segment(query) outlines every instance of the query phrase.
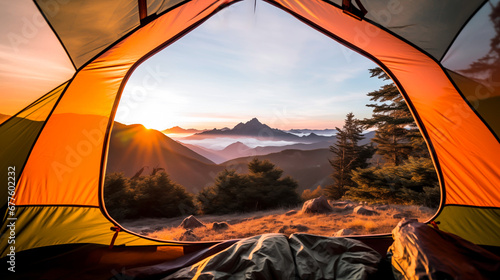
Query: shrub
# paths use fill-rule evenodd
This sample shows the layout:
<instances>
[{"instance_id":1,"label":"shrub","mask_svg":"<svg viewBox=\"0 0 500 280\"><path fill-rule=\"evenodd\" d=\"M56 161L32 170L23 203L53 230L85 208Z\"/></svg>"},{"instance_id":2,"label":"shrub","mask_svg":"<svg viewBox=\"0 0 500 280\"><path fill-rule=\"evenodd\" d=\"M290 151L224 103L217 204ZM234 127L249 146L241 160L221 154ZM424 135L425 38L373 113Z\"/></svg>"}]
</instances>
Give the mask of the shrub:
<instances>
[{"instance_id":1,"label":"shrub","mask_svg":"<svg viewBox=\"0 0 500 280\"><path fill-rule=\"evenodd\" d=\"M145 177L140 181L138 183L135 189L134 203L133 207L137 207L139 215L143 217L172 217L189 214L194 214L196 211L192 194L188 193L184 187L172 181L165 172L159 172L159 173Z\"/></svg>"},{"instance_id":2,"label":"shrub","mask_svg":"<svg viewBox=\"0 0 500 280\"><path fill-rule=\"evenodd\" d=\"M286 177L282 178L283 171L267 160L262 160L254 159L248 165L250 174L239 174L234 170L224 170L217 175L214 185L205 188L200 191L197 197L199 202L202 213L226 213L243 212L268 209L283 206L289 206L298 204L300 199L296 191L298 185L296 181L290 177Z\"/></svg>"},{"instance_id":3,"label":"shrub","mask_svg":"<svg viewBox=\"0 0 500 280\"><path fill-rule=\"evenodd\" d=\"M312 191L309 189L304 190L301 196L302 201L305 201L325 195L325 191L319 184L316 189Z\"/></svg>"},{"instance_id":4,"label":"shrub","mask_svg":"<svg viewBox=\"0 0 500 280\"><path fill-rule=\"evenodd\" d=\"M353 171L353 181L359 186L350 188L346 193L347 197L358 200L366 200L374 202L401 203L405 203L422 204L431 207L435 207L439 204L440 194L439 184L435 170L431 160L427 158L415 158L411 157L401 165L397 166L390 165L379 168L374 167L363 169L357 169Z\"/></svg>"},{"instance_id":5,"label":"shrub","mask_svg":"<svg viewBox=\"0 0 500 280\"><path fill-rule=\"evenodd\" d=\"M171 217L195 213L196 209L193 195L186 191L184 187L172 181L165 172L159 172L154 175L142 176L133 179L125 177L122 173L113 173L106 176L104 188L104 197L107 210L112 217L117 220L129 219L143 217Z\"/></svg>"},{"instance_id":6,"label":"shrub","mask_svg":"<svg viewBox=\"0 0 500 280\"><path fill-rule=\"evenodd\" d=\"M114 219L118 220L122 220L128 218L137 216L137 210L130 207L131 203L134 198L134 193L130 185L129 178L125 177L122 173L114 173L106 175L104 186L104 194L105 206L108 212Z\"/></svg>"}]
</instances>

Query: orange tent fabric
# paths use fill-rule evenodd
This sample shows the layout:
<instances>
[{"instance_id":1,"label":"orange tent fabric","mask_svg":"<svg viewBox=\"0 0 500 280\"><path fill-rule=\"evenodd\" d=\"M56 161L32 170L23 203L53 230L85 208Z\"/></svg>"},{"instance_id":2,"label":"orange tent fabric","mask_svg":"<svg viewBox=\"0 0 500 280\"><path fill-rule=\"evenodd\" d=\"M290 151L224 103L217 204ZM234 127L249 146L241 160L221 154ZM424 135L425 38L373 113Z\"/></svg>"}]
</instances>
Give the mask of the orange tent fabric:
<instances>
[{"instance_id":1,"label":"orange tent fabric","mask_svg":"<svg viewBox=\"0 0 500 280\"><path fill-rule=\"evenodd\" d=\"M171 44L221 9L238 1L226 0L156 1L104 1L73 1L66 3L52 1L11 1L9 9L18 11L20 6L29 6L43 32L58 49L48 55L47 61L58 61L50 69L51 76L38 84L34 75L26 75L9 84L7 77L16 75L12 69L2 68L2 84L10 89L1 98L18 95L27 100L37 100L0 125L0 142L4 148L0 153L2 170L15 165L16 191L2 191L3 234L12 220L17 218L16 253L58 245L85 244L108 246L116 234L114 245L133 248L150 245L174 259L195 248L203 248L214 244L196 244L150 240L125 230L116 233L117 223L107 214L102 197L103 180L110 131L124 85L135 67L158 51ZM339 1L305 0L265 0L271 4L293 15L304 23L375 61L391 76L405 98L426 140L440 178L442 197L440 210L432 220L440 222L440 228L481 245L500 246L500 144L497 130L500 119L486 104L499 104L498 86L488 86L486 78L479 78L445 65L459 48L460 37L468 23L483 9L491 8L489 1L463 1L459 3L426 1L360 1L370 13L357 16ZM27 68L22 52L30 50L14 32L7 43L0 40L1 45L13 44L18 49L22 47L21 55L12 53L12 65ZM0 250L4 258L11 251L6 239L1 239ZM486 70L495 80L499 63ZM14 29L14 19L6 17L4 26ZM478 86L491 90L489 94L477 95ZM15 202L16 212L9 212L7 201ZM27 83L33 83L34 89L22 88ZM8 174L1 174L0 179L6 183ZM474 104L483 104L478 110Z\"/></svg>"}]
</instances>

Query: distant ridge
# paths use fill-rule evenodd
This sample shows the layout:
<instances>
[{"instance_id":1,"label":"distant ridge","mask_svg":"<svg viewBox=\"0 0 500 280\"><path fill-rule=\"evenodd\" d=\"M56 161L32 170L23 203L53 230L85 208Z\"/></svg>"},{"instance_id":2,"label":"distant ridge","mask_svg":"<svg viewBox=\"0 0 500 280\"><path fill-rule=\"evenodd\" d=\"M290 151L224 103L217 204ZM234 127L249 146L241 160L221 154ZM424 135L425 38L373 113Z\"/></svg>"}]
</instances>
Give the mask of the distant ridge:
<instances>
[{"instance_id":1,"label":"distant ridge","mask_svg":"<svg viewBox=\"0 0 500 280\"><path fill-rule=\"evenodd\" d=\"M332 168L328 160L332 156L328 149L302 150L295 150L291 149L265 155L253 156L237 158L220 164L223 167L239 170L244 173L248 172L248 163L255 158L258 158L262 160L267 159L274 163L279 168L283 169L285 176L289 175L298 181L299 185L298 191L300 195L304 189L313 189L320 185L324 187L333 183L333 181L330 176L332 171Z\"/></svg>"},{"instance_id":2,"label":"distant ridge","mask_svg":"<svg viewBox=\"0 0 500 280\"><path fill-rule=\"evenodd\" d=\"M335 141L335 135L327 141L312 143L301 143L283 146L268 146L251 148L240 141L231 144L219 151L212 150L194 145L185 144L175 141L161 132L153 129L147 129L141 124L127 125L115 122L110 139L106 173L123 172L125 176L131 177L144 167L143 175L151 174L152 168L163 167L172 180L182 185L192 193L196 193L206 186L213 184L216 175L225 168L235 169L245 173L247 169L247 165L253 158L268 159L284 170L285 174L296 178L299 183L299 191L315 188L319 185L326 186L332 183L330 176L331 168L328 159L332 156L328 149ZM360 144L368 143L373 136L375 132L368 132ZM241 123L240 128L245 128L245 123ZM258 126L257 120L253 124Z\"/></svg>"},{"instance_id":3,"label":"distant ridge","mask_svg":"<svg viewBox=\"0 0 500 280\"><path fill-rule=\"evenodd\" d=\"M332 136L336 134L338 130L334 129L289 129L291 130L286 130L285 132L297 135L299 136L311 134L312 133L323 136Z\"/></svg>"},{"instance_id":4,"label":"distant ridge","mask_svg":"<svg viewBox=\"0 0 500 280\"><path fill-rule=\"evenodd\" d=\"M166 134L192 134L199 133L204 131L206 130L191 129L193 128L187 129L185 129L178 126L176 126L160 131Z\"/></svg>"},{"instance_id":5,"label":"distant ridge","mask_svg":"<svg viewBox=\"0 0 500 280\"><path fill-rule=\"evenodd\" d=\"M219 164L225 161L237 158L255 156L265 155L273 153L278 153L285 150L299 150L306 151L318 149L327 149L336 142L336 136L327 137L328 141L315 142L309 143L300 143L278 146L259 146L252 148L238 141L229 145L222 150L214 150L206 148L203 148L193 144L184 144L187 146L216 163ZM374 130L363 134L365 138L358 143L361 145L368 144L375 134ZM204 150L201 152L195 148Z\"/></svg>"},{"instance_id":6,"label":"distant ridge","mask_svg":"<svg viewBox=\"0 0 500 280\"><path fill-rule=\"evenodd\" d=\"M221 168L208 159L193 151L187 147L171 139L159 131L152 129L146 129L141 125L126 125L116 122L111 133L108 156L108 161L106 169L106 173L123 172L125 176L130 177L134 176L141 168L146 167L141 175L149 175L154 167L164 168L168 175L176 182L184 186L191 192L196 193L207 184L213 182L213 174L217 174Z\"/></svg>"},{"instance_id":7,"label":"distant ridge","mask_svg":"<svg viewBox=\"0 0 500 280\"><path fill-rule=\"evenodd\" d=\"M272 128L267 125L262 123L256 118L252 118L251 120L244 123L240 122L231 129L215 129L197 133L193 135L185 138L188 140L197 140L216 137L250 137L260 139L270 139L278 141L282 140L287 141L291 141L307 143L326 141L333 138L332 137L322 136L312 133L306 136L298 136L294 134L283 131L283 130Z\"/></svg>"}]
</instances>

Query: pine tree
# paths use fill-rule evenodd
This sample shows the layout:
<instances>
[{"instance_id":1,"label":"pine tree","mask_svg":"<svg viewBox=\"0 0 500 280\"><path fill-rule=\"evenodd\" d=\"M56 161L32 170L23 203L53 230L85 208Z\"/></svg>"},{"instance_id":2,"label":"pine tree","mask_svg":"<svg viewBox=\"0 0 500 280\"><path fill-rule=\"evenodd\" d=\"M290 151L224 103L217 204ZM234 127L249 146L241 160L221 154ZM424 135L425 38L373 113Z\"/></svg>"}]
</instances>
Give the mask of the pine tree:
<instances>
[{"instance_id":1,"label":"pine tree","mask_svg":"<svg viewBox=\"0 0 500 280\"><path fill-rule=\"evenodd\" d=\"M372 141L378 144L376 153L382 155L387 162L397 166L411 155L422 157L429 157L429 155L424 141L405 101L395 85L392 83L383 86L378 90L366 94L372 98L369 100L377 102L366 106L374 108L372 118L363 120L362 123L367 128L377 127L377 130ZM390 80L389 76L379 68L369 69L372 77L376 77L383 80Z\"/></svg>"},{"instance_id":2,"label":"pine tree","mask_svg":"<svg viewBox=\"0 0 500 280\"><path fill-rule=\"evenodd\" d=\"M234 170L225 170L219 173L213 185L203 188L199 193L197 197L200 204L201 211L206 214L217 213L222 214L227 213L244 212L269 209L272 208L294 206L300 202L300 198L296 191L298 187L298 182L288 176L282 177L284 171L267 160L261 160L255 158L248 164L249 174L239 174Z\"/></svg>"},{"instance_id":3,"label":"pine tree","mask_svg":"<svg viewBox=\"0 0 500 280\"><path fill-rule=\"evenodd\" d=\"M344 125L342 129L336 127L337 133L336 137L337 141L334 145L330 146L330 151L334 154L333 159L329 160L330 163L334 170L331 176L334 180L334 184L326 188L326 193L330 198L337 199L341 198L349 188L354 186L354 182L352 180L352 170L359 168L365 168L367 165L366 161L373 153L369 147L358 145L358 142L364 138L362 135L362 126L357 119L355 119L353 113L348 113Z\"/></svg>"}]
</instances>

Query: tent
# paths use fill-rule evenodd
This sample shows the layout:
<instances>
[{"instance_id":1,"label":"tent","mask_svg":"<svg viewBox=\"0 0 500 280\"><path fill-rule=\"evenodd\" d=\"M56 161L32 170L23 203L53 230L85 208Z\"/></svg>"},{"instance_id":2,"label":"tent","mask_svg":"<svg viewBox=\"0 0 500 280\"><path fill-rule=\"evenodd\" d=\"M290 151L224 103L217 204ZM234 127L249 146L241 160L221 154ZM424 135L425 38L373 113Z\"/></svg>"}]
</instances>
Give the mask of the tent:
<instances>
[{"instance_id":1,"label":"tent","mask_svg":"<svg viewBox=\"0 0 500 280\"><path fill-rule=\"evenodd\" d=\"M93 274L100 268L109 275L120 268L169 261L186 260L194 254L209 254L211 249L227 247L233 241L196 243L153 240L124 229L107 214L102 195L108 145L114 117L124 86L132 72L140 63L174 42L222 9L239 1L232 0L94 0L88 1L38 0L2 1L0 51L2 62L0 74L1 99L20 104L36 100L0 124L0 180L4 186L0 194L3 218L0 248L3 264L15 258L18 270L28 268L24 258L43 271L48 263L60 263L52 272L56 275L93 268ZM497 111L500 106L500 4L496 1L440 1L382 0L360 1L320 0L265 0L270 4L289 13L304 23L376 62L393 80L404 97L426 141L439 176L442 195L440 209L432 219L443 231L455 234L476 244L493 249L500 247L500 118ZM370 245L385 250L390 242L390 236L361 237Z\"/></svg>"}]
</instances>

